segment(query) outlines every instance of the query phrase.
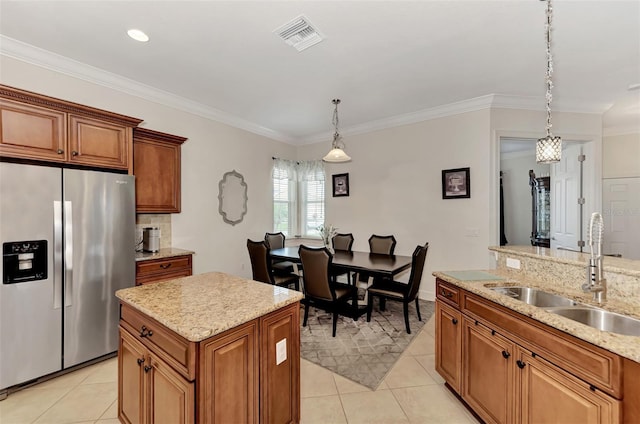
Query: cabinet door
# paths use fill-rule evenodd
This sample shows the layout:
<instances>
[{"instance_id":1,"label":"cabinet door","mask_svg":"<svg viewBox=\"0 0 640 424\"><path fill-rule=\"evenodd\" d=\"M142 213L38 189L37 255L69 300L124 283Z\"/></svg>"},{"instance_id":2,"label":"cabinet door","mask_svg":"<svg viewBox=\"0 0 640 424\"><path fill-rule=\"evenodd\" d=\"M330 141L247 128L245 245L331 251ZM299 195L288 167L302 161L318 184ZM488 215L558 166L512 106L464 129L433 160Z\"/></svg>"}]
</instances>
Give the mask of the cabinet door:
<instances>
[{"instance_id":1,"label":"cabinet door","mask_svg":"<svg viewBox=\"0 0 640 424\"><path fill-rule=\"evenodd\" d=\"M135 424L142 423L144 418L144 383L145 379L144 366L148 364L147 351L143 345L120 326L120 337L118 357L119 364L118 365L118 417L121 422L128 424Z\"/></svg>"},{"instance_id":2,"label":"cabinet door","mask_svg":"<svg viewBox=\"0 0 640 424\"><path fill-rule=\"evenodd\" d=\"M514 377L515 345L511 342L494 331L477 322L463 317L463 342L464 346L463 361L463 370L464 376L462 397L486 423L509 423L514 422Z\"/></svg>"},{"instance_id":3,"label":"cabinet door","mask_svg":"<svg viewBox=\"0 0 640 424\"><path fill-rule=\"evenodd\" d=\"M436 358L435 365L436 369L439 373L456 392L460 394L462 372L462 332L461 313L438 300L436 303Z\"/></svg>"},{"instance_id":4,"label":"cabinet door","mask_svg":"<svg viewBox=\"0 0 640 424\"><path fill-rule=\"evenodd\" d=\"M128 169L130 161L132 129L126 126L81 116L69 115L69 146L70 152L69 159L71 163L94 166L123 169Z\"/></svg>"},{"instance_id":5,"label":"cabinet door","mask_svg":"<svg viewBox=\"0 0 640 424\"><path fill-rule=\"evenodd\" d=\"M179 213L181 209L181 170L180 166L181 158L180 153L181 145L172 143L136 138L134 142L134 174L136 178L136 209L138 213L143 212L156 213L160 212L167 213Z\"/></svg>"},{"instance_id":6,"label":"cabinet door","mask_svg":"<svg viewBox=\"0 0 640 424\"><path fill-rule=\"evenodd\" d=\"M300 419L300 334L299 302L260 318L261 356L260 393L261 417L260 422L277 424L298 423Z\"/></svg>"},{"instance_id":7,"label":"cabinet door","mask_svg":"<svg viewBox=\"0 0 640 424\"><path fill-rule=\"evenodd\" d=\"M67 160L67 152L65 147L66 139L66 114L64 113L4 99L0 99L0 155L11 157L51 161L62 162Z\"/></svg>"},{"instance_id":8,"label":"cabinet door","mask_svg":"<svg viewBox=\"0 0 640 424\"><path fill-rule=\"evenodd\" d=\"M146 422L150 424L182 424L195 422L195 394L194 383L186 380L163 361L151 354L149 355L150 365L143 368L148 374L148 387L147 394L148 410L149 414Z\"/></svg>"},{"instance_id":9,"label":"cabinet door","mask_svg":"<svg viewBox=\"0 0 640 424\"><path fill-rule=\"evenodd\" d=\"M522 424L535 423L549 423L553 422L562 423L600 424L616 423L620 422L620 401L606 395L596 389L592 390L588 384L559 369L551 364L538 357L533 357L530 352L519 348L518 357L518 376L520 392L518 398L519 404L517 408L519 410Z\"/></svg>"},{"instance_id":10,"label":"cabinet door","mask_svg":"<svg viewBox=\"0 0 640 424\"><path fill-rule=\"evenodd\" d=\"M223 334L204 341L200 343L199 357L198 418L199 423L258 423L259 414L258 323L256 319Z\"/></svg>"}]
</instances>

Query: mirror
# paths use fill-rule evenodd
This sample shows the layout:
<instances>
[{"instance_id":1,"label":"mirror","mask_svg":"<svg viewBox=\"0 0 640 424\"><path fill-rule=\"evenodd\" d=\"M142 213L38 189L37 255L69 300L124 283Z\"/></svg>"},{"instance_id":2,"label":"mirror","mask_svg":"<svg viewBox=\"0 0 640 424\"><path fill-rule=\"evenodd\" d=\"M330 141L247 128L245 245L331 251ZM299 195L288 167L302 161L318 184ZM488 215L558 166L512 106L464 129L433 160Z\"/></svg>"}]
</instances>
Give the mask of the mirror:
<instances>
[{"instance_id":1,"label":"mirror","mask_svg":"<svg viewBox=\"0 0 640 424\"><path fill-rule=\"evenodd\" d=\"M219 183L219 212L226 223L233 225L240 223L247 212L247 193L248 187L244 180L243 176L234 170L225 173Z\"/></svg>"}]
</instances>

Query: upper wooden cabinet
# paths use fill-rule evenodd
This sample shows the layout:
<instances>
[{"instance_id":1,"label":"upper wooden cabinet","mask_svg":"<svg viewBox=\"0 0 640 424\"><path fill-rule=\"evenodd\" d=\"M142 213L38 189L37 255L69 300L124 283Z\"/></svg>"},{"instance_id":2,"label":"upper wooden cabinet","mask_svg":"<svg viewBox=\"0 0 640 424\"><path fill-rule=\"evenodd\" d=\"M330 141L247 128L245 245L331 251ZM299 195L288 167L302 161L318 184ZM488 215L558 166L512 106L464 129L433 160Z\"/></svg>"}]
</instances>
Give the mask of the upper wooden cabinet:
<instances>
[{"instance_id":1,"label":"upper wooden cabinet","mask_svg":"<svg viewBox=\"0 0 640 424\"><path fill-rule=\"evenodd\" d=\"M133 170L132 153L132 128L137 126L142 120L6 86L0 84L0 156L54 162L64 162L87 166L127 170L130 174Z\"/></svg>"},{"instance_id":2,"label":"upper wooden cabinet","mask_svg":"<svg viewBox=\"0 0 640 424\"><path fill-rule=\"evenodd\" d=\"M181 158L180 149L186 138L163 133L143 128L134 128L134 174L136 178L136 211L151 213L179 213L181 209Z\"/></svg>"}]
</instances>

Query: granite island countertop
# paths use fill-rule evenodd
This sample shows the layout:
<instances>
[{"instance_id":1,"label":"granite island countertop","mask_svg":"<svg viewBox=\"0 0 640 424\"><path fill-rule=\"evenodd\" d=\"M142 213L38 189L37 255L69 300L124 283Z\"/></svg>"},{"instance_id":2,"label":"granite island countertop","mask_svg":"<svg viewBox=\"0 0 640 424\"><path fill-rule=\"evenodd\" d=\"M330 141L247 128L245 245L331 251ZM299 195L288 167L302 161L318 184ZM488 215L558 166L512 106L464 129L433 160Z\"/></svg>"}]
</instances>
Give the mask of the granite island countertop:
<instances>
[{"instance_id":1,"label":"granite island countertop","mask_svg":"<svg viewBox=\"0 0 640 424\"><path fill-rule=\"evenodd\" d=\"M583 293L577 289L573 291L564 287L554 287L544 281L522 276L515 277L512 273L498 269L475 271L451 271L433 272L434 276L463 289L475 294L583 340L636 362L640 362L640 337L624 335L599 330L570 319L546 311L542 308L531 305L491 290L491 287L504 286L523 286L535 288L570 298L578 302L635 318L640 320L640 306L636 303L609 299L602 305L598 305L591 300L591 295Z\"/></svg>"},{"instance_id":2,"label":"granite island countertop","mask_svg":"<svg viewBox=\"0 0 640 424\"><path fill-rule=\"evenodd\" d=\"M115 294L122 302L153 318L173 331L190 341L198 342L298 301L303 297L300 292L219 272L212 272L119 290Z\"/></svg>"},{"instance_id":3,"label":"granite island countertop","mask_svg":"<svg viewBox=\"0 0 640 424\"><path fill-rule=\"evenodd\" d=\"M193 251L170 247L168 248L162 248L157 252L143 252L145 251L136 252L135 260L136 262L141 261L167 258L186 255L192 255L196 252Z\"/></svg>"}]
</instances>

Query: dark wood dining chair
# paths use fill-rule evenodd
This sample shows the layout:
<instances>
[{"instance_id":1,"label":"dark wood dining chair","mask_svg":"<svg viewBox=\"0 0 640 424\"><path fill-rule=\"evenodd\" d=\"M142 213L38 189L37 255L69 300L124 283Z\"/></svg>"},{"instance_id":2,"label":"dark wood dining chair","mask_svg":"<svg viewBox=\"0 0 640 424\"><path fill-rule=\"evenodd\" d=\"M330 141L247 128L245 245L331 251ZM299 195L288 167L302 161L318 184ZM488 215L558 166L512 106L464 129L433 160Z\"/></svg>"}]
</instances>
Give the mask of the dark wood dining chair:
<instances>
[{"instance_id":1,"label":"dark wood dining chair","mask_svg":"<svg viewBox=\"0 0 640 424\"><path fill-rule=\"evenodd\" d=\"M269 249L265 241L253 241L247 238L247 246L251 262L252 270L253 280L275 285L288 287L293 283L295 290L299 290L299 276L295 271L286 275L279 275L274 273L271 264L271 258L269 253ZM296 267L294 264L294 271Z\"/></svg>"},{"instance_id":2,"label":"dark wood dining chair","mask_svg":"<svg viewBox=\"0 0 640 424\"><path fill-rule=\"evenodd\" d=\"M338 251L351 252L354 241L353 233L337 233L332 239L332 243L334 251ZM334 271L333 276L336 277L347 274L347 282L351 285L351 272L346 271Z\"/></svg>"},{"instance_id":3,"label":"dark wood dining chair","mask_svg":"<svg viewBox=\"0 0 640 424\"><path fill-rule=\"evenodd\" d=\"M338 314L349 315L346 313L350 308L353 312L353 319L357 319L355 308L357 308L357 291L354 286L338 283L332 280L330 271L333 257L327 248L314 248L302 245L299 248L299 256L304 269L303 280L305 296L303 302L305 306L303 328L307 325L309 309L311 305L333 314L333 337L336 336ZM354 303L348 305L349 300Z\"/></svg>"},{"instance_id":4,"label":"dark wood dining chair","mask_svg":"<svg viewBox=\"0 0 640 424\"><path fill-rule=\"evenodd\" d=\"M373 296L377 296L381 299L389 299L403 302L405 324L407 333L411 334L409 322L408 309L409 303L415 300L417 316L420 321L422 321L420 313L418 294L429 244L427 243L423 246L418 245L415 249L412 256L412 261L411 272L408 283L389 280L376 280L371 287L368 288L367 317L367 322L370 322L373 303Z\"/></svg>"},{"instance_id":5,"label":"dark wood dining chair","mask_svg":"<svg viewBox=\"0 0 640 424\"><path fill-rule=\"evenodd\" d=\"M370 248L370 253L393 255L395 248L396 244L396 240L393 235L383 236L373 234L368 240Z\"/></svg>"},{"instance_id":6,"label":"dark wood dining chair","mask_svg":"<svg viewBox=\"0 0 640 424\"><path fill-rule=\"evenodd\" d=\"M272 233L266 232L265 235L265 241L269 249L271 250L283 248L285 247L285 242L286 238L283 232ZM272 260L272 266L273 272L277 275L287 275L293 272L295 272L294 267L294 263L289 261L277 260Z\"/></svg>"}]
</instances>

